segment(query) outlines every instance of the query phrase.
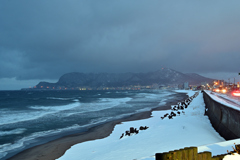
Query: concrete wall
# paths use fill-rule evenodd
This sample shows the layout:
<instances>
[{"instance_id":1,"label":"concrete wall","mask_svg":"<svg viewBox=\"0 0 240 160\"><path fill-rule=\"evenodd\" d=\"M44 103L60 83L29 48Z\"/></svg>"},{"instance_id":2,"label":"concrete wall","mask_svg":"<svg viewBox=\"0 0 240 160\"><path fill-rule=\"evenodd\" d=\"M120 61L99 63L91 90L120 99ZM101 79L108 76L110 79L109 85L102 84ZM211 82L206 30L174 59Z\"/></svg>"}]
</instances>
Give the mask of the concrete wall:
<instances>
[{"instance_id":1,"label":"concrete wall","mask_svg":"<svg viewBox=\"0 0 240 160\"><path fill-rule=\"evenodd\" d=\"M219 103L211 98L207 93L203 92L203 96L205 104L207 109L206 114L209 118L212 124L212 125L215 129L221 136L227 140L236 139L236 138L240 138L240 111L234 109Z\"/></svg>"}]
</instances>

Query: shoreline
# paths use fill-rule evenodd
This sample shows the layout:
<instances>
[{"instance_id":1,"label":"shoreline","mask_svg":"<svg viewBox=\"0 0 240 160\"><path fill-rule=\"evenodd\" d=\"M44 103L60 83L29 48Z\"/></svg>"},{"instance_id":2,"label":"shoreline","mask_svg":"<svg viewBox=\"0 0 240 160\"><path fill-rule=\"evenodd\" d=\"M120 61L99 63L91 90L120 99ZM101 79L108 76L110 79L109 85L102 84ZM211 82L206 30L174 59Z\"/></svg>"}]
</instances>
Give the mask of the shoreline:
<instances>
[{"instance_id":1,"label":"shoreline","mask_svg":"<svg viewBox=\"0 0 240 160\"><path fill-rule=\"evenodd\" d=\"M72 146L76 144L81 143L88 141L100 139L107 137L111 134L114 128L117 124L121 124L123 122L132 121L150 118L153 111L162 110L167 110L171 109L171 105L175 104L180 101L176 99L172 99L165 102L167 103L163 105L153 109L152 110L134 114L124 118L108 122L91 128L87 131L81 133L69 135L49 142L44 144L33 147L25 150L7 159L10 160L17 160L21 159L28 160L54 160L60 157ZM187 98L187 95L184 93L175 93L182 98L179 98L182 100Z\"/></svg>"}]
</instances>

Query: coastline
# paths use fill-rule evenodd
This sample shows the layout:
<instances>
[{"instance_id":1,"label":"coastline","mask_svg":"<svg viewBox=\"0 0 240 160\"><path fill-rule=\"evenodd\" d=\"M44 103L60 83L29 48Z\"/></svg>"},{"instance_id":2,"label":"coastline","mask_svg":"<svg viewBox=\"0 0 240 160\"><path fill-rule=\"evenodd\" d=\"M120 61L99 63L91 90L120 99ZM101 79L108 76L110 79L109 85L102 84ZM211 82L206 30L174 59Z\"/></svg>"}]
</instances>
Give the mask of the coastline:
<instances>
[{"instance_id":1,"label":"coastline","mask_svg":"<svg viewBox=\"0 0 240 160\"><path fill-rule=\"evenodd\" d=\"M152 109L152 110L139 113L131 115L131 116L116 120L99 125L89 129L88 131L63 137L49 142L44 144L33 147L23 151L9 158L8 160L17 160L21 159L28 160L54 160L60 157L72 146L76 144L88 141L105 138L111 134L116 124L121 124L121 122L133 121L137 120L150 118L151 116L152 111L161 110L167 110L171 109L171 105L175 104L180 100L174 99L166 101L166 104L162 106ZM187 98L187 95L184 93L175 93L177 94L181 97L181 101L182 100Z\"/></svg>"}]
</instances>

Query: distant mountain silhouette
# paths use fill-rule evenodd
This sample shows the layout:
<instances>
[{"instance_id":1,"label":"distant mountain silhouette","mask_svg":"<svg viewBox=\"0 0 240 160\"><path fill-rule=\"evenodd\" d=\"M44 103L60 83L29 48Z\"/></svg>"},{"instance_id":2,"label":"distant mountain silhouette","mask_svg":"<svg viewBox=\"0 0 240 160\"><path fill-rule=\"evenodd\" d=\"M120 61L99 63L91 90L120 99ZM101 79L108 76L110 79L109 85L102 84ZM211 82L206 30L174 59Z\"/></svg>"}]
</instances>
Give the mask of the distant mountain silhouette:
<instances>
[{"instance_id":1,"label":"distant mountain silhouette","mask_svg":"<svg viewBox=\"0 0 240 160\"><path fill-rule=\"evenodd\" d=\"M143 86L155 84L163 85L176 84L181 84L185 82L188 82L193 85L201 84L201 82L206 82L208 83L213 81L213 79L207 78L194 73L190 73L186 74L167 68L163 68L159 70L154 72L142 73L81 73L77 72L67 73L60 77L59 81L55 83L41 82L37 85L36 84L36 88L40 89L41 88L48 88L46 87L52 88L67 87L65 88L86 87L120 87L134 85L139 85Z\"/></svg>"}]
</instances>

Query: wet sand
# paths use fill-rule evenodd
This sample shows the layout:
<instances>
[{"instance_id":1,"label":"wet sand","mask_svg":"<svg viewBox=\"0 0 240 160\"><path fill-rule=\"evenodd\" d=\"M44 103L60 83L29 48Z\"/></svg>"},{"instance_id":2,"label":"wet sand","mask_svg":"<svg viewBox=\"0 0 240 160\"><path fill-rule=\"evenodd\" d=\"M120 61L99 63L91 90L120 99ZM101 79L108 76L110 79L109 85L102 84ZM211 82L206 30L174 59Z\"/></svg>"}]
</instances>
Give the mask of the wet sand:
<instances>
[{"instance_id":1,"label":"wet sand","mask_svg":"<svg viewBox=\"0 0 240 160\"><path fill-rule=\"evenodd\" d=\"M165 105L151 110L151 111L142 112L137 114L134 114L126 118L121 119L113 121L94 127L90 129L86 132L81 133L67 136L38 146L33 147L21 152L18 154L8 159L9 160L54 160L60 157L72 146L76 144L88 141L104 138L110 135L112 132L116 124L120 124L122 122L131 121L149 118L151 117L151 112L157 110L166 110L171 109L171 105L173 105L180 101L178 100L171 100L171 102L167 101ZM183 100L187 98L187 94L178 94L181 100Z\"/></svg>"}]
</instances>

